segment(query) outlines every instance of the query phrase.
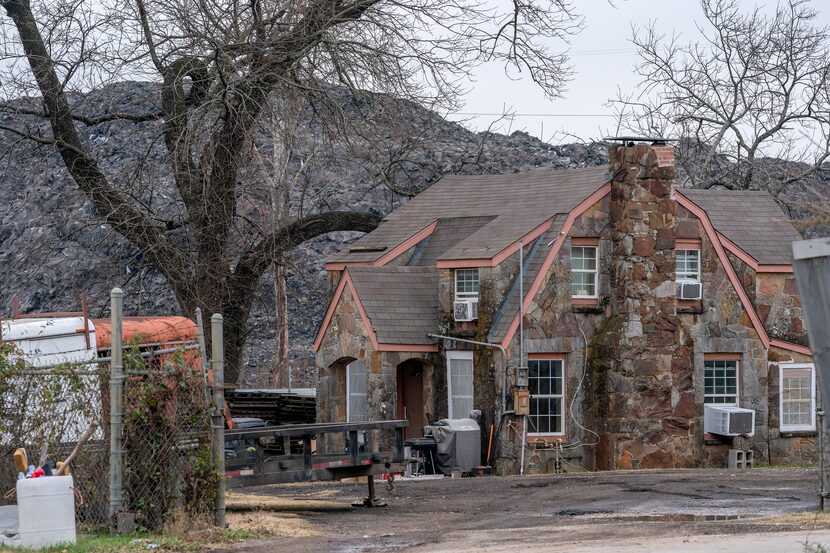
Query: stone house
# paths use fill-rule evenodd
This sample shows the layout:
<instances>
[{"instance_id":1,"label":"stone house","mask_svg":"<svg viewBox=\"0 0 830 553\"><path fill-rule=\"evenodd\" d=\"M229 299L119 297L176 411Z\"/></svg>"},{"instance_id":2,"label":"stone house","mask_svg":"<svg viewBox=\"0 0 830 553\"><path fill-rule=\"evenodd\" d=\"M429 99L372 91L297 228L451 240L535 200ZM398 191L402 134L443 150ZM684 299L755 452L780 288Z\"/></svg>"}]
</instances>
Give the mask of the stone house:
<instances>
[{"instance_id":1,"label":"stone house","mask_svg":"<svg viewBox=\"0 0 830 553\"><path fill-rule=\"evenodd\" d=\"M658 142L610 146L610 167L547 171L523 174L446 177L385 218L377 228L328 261L333 294L314 343L319 370L317 419L324 421L408 418L407 437L420 436L424 425L439 419L465 417L472 408L482 411L482 452L488 451L491 428L495 437L490 462L502 473L553 471L574 466L590 469L725 466L728 448L753 449L757 459L776 464L814 458L816 383L791 264L791 241L802 239L773 199L765 192L681 189L674 186L674 148ZM735 405L755 411L754 436L732 438L704 432L705 404Z\"/></svg>"}]
</instances>

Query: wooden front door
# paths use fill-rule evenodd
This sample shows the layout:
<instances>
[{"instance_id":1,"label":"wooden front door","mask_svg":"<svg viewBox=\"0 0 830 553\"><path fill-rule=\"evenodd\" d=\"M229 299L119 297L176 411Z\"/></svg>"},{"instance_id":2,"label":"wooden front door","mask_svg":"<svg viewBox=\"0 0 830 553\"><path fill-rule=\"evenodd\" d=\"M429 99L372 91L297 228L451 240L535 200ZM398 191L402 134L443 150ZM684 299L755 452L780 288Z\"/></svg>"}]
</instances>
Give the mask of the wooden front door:
<instances>
[{"instance_id":1,"label":"wooden front door","mask_svg":"<svg viewBox=\"0 0 830 553\"><path fill-rule=\"evenodd\" d=\"M397 368L397 389L398 393L397 414L397 419L405 419L409 421L409 426L404 430L405 439L423 437L423 426L427 423L424 419L424 403L423 370L422 364L417 362L411 363L405 362Z\"/></svg>"}]
</instances>

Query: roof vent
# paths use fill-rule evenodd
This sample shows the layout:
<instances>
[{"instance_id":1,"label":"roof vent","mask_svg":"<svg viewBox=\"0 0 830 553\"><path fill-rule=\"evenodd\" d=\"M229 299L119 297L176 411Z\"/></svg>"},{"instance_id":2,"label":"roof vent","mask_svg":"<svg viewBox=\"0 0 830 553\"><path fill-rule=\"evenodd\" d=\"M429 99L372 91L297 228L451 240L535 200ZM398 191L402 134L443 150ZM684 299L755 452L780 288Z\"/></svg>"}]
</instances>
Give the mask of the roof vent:
<instances>
[{"instance_id":1,"label":"roof vent","mask_svg":"<svg viewBox=\"0 0 830 553\"><path fill-rule=\"evenodd\" d=\"M388 248L385 246L354 246L349 248L349 253L361 253L382 252Z\"/></svg>"}]
</instances>

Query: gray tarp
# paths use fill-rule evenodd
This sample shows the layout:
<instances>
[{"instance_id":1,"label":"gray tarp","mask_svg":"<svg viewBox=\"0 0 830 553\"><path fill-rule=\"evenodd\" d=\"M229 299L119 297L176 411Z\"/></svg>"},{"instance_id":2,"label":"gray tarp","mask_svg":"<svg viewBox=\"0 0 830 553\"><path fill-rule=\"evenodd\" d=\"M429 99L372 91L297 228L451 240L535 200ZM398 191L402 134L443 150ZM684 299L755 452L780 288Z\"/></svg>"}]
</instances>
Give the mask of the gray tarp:
<instances>
[{"instance_id":1,"label":"gray tarp","mask_svg":"<svg viewBox=\"0 0 830 553\"><path fill-rule=\"evenodd\" d=\"M18 509L17 505L9 505L7 506L0 506L0 545L19 546L19 539L18 535L19 531Z\"/></svg>"},{"instance_id":2,"label":"gray tarp","mask_svg":"<svg viewBox=\"0 0 830 553\"><path fill-rule=\"evenodd\" d=\"M453 469L459 469L463 472L468 472L481 465L481 441L480 428L474 419L444 419L433 425L427 427L427 434L431 433L436 441L436 464L439 471L446 475L450 475Z\"/></svg>"}]
</instances>

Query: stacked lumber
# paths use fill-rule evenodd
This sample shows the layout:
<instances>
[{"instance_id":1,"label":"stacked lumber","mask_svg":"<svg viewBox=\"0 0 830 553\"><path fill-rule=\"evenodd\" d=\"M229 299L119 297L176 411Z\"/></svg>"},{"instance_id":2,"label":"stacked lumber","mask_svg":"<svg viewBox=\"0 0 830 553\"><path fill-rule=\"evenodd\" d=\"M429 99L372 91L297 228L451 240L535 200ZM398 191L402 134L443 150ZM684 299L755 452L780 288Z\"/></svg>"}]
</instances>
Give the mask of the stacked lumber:
<instances>
[{"instance_id":1,"label":"stacked lumber","mask_svg":"<svg viewBox=\"0 0 830 553\"><path fill-rule=\"evenodd\" d=\"M272 425L299 424L307 424L316 422L316 396L312 390L304 389L293 391L289 391L285 389L238 389L226 391L225 400L230 409L233 418L259 418Z\"/></svg>"}]
</instances>

